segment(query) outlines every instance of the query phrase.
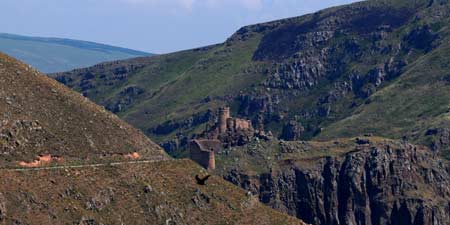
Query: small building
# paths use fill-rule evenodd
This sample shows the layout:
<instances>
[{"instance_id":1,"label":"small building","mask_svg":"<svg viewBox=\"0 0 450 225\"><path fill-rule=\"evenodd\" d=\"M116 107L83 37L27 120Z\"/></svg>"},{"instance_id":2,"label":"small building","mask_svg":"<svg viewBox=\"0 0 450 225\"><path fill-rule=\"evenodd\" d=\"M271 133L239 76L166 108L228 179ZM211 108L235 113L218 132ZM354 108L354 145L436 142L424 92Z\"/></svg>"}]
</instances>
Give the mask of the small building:
<instances>
[{"instance_id":1,"label":"small building","mask_svg":"<svg viewBox=\"0 0 450 225\"><path fill-rule=\"evenodd\" d=\"M221 150L222 146L221 142L219 140L197 139L193 139L189 144L190 154L190 158L194 161L201 165L203 167L209 170L214 170L215 168L215 152L217 152Z\"/></svg>"}]
</instances>

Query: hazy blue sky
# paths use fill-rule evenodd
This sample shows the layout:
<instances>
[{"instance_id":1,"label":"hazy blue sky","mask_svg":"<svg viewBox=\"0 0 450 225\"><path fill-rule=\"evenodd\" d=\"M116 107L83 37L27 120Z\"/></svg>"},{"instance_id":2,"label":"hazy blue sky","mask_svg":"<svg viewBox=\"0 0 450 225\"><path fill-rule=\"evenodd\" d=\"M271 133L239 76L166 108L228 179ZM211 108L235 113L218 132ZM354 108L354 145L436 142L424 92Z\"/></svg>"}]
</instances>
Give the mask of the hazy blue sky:
<instances>
[{"instance_id":1,"label":"hazy blue sky","mask_svg":"<svg viewBox=\"0 0 450 225\"><path fill-rule=\"evenodd\" d=\"M157 53L165 53L222 42L235 31L242 26L282 18L297 16L331 6L353 2L357 0L0 0L0 32L39 36L61 37L86 40L109 44Z\"/></svg>"}]
</instances>

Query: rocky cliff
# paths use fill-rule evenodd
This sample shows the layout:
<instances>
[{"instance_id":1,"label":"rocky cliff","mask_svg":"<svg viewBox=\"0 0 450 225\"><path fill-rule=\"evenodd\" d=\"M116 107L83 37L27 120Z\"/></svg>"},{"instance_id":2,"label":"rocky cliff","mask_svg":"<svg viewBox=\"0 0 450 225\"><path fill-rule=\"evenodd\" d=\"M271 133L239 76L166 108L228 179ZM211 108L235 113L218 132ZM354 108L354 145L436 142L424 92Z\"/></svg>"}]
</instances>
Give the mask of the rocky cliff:
<instances>
[{"instance_id":1,"label":"rocky cliff","mask_svg":"<svg viewBox=\"0 0 450 225\"><path fill-rule=\"evenodd\" d=\"M450 167L447 161L442 160L433 155L429 149L402 142L384 142L374 143L369 140L361 140L354 146L346 146L346 153L335 156L331 154L315 157L299 157L301 151L321 151L307 144L302 147L291 146L284 149L291 149L289 154L295 154L277 161L265 172L253 173L248 170L241 170L240 166L230 167L228 171L223 174L226 179L251 191L264 203L280 211L288 213L302 219L306 222L314 224L387 224L391 225L400 224L410 225L429 224L448 224L450 220Z\"/></svg>"}]
</instances>

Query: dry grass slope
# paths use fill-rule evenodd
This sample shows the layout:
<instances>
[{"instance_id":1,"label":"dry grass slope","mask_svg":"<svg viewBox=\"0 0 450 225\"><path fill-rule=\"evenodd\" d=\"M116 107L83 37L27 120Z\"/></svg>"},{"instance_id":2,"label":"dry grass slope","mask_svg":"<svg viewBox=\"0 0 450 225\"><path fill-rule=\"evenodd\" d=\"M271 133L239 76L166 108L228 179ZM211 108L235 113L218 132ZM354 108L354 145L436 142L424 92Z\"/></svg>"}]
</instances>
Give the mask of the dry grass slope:
<instances>
[{"instance_id":1,"label":"dry grass slope","mask_svg":"<svg viewBox=\"0 0 450 225\"><path fill-rule=\"evenodd\" d=\"M205 173L202 169L191 161L187 160L174 161L170 160L143 165L123 166L100 168L90 168L44 171L18 172L1 171L0 194L6 212L3 221L9 224L16 222L23 224L60 224L64 223L115 224L259 224L304 224L293 218L277 212L259 203L257 199L246 195L245 191L217 177L211 177L206 186L198 186L195 182L194 175L200 172Z\"/></svg>"},{"instance_id":2,"label":"dry grass slope","mask_svg":"<svg viewBox=\"0 0 450 225\"><path fill-rule=\"evenodd\" d=\"M144 159L164 159L168 158L162 149L148 139L138 130L123 122L118 118L101 107L96 105L79 94L70 90L28 66L17 61L5 55L0 55L0 115L1 121L0 134L0 148L4 154L0 160L0 165L20 161L34 161L38 156L49 155L60 157L66 161L75 160L81 160L85 161L105 159L115 156L138 152Z\"/></svg>"}]
</instances>

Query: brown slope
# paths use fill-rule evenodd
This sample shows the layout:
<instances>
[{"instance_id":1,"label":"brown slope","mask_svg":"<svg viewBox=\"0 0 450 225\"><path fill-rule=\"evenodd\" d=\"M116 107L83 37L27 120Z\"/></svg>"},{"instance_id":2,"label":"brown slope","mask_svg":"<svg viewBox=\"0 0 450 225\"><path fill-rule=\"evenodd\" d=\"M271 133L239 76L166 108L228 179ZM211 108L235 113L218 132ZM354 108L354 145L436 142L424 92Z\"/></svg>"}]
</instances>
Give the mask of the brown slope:
<instances>
[{"instance_id":1,"label":"brown slope","mask_svg":"<svg viewBox=\"0 0 450 225\"><path fill-rule=\"evenodd\" d=\"M49 155L60 157L65 161L76 160L92 160L107 159L111 156L119 157L136 152L144 159L166 159L167 157L163 150L149 140L141 133L101 107L96 105L81 95L72 91L28 66L0 53L0 148L3 154L0 160L0 165L15 163L22 161L33 161L37 156Z\"/></svg>"},{"instance_id":2,"label":"brown slope","mask_svg":"<svg viewBox=\"0 0 450 225\"><path fill-rule=\"evenodd\" d=\"M0 224L56 224L128 224L132 225L145 224L256 224L260 225L281 224L305 224L296 219L275 211L261 204L256 197L247 195L245 191L215 176L209 179L206 186L196 185L194 176L202 169L190 160L167 160L154 163L135 165L123 165L111 167L88 168L81 168L61 170L15 172L11 171L0 171Z\"/></svg>"},{"instance_id":3,"label":"brown slope","mask_svg":"<svg viewBox=\"0 0 450 225\"><path fill-rule=\"evenodd\" d=\"M207 173L190 160L175 161L170 159L162 150L138 131L78 94L66 88L29 67L7 56L0 54L0 151L0 216L0 224L300 224L304 223L261 204L258 200L241 189L214 176L209 179L206 186L200 186L195 183L195 175ZM20 167L20 161L24 160L32 163L37 156L41 156L41 162L47 160L50 154L49 160L60 158L59 165L44 165L38 161L33 165L37 168ZM131 153L140 155L140 160L131 162L125 157ZM117 163L111 164L112 159Z\"/></svg>"}]
</instances>

